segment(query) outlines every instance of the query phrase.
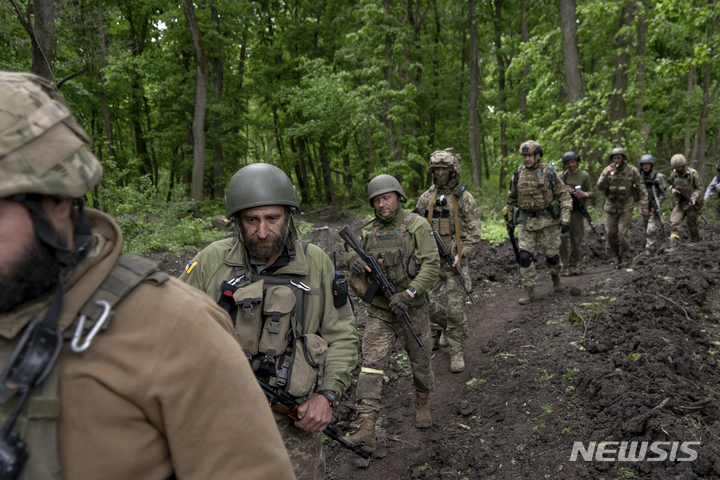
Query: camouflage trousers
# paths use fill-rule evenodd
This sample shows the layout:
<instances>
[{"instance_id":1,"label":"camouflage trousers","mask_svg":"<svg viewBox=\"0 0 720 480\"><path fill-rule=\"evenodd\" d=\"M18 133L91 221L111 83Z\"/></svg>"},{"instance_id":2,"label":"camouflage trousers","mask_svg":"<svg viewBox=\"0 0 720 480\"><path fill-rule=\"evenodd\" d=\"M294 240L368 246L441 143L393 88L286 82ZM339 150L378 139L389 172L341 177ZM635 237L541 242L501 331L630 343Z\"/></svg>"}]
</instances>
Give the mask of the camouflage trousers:
<instances>
[{"instance_id":1,"label":"camouflage trousers","mask_svg":"<svg viewBox=\"0 0 720 480\"><path fill-rule=\"evenodd\" d=\"M560 233L557 225L553 224L538 230L528 231L524 225L518 225L518 244L520 252L525 251L534 254L537 240L540 241L544 256L546 257L546 265L550 270L552 275L559 275L561 271L561 266L559 256L560 242ZM528 268L521 267L521 278L523 286L534 286L537 282L537 274L534 259ZM550 261L558 261L554 266Z\"/></svg>"},{"instance_id":2,"label":"camouflage trousers","mask_svg":"<svg viewBox=\"0 0 720 480\"><path fill-rule=\"evenodd\" d=\"M277 412L273 412L274 417L290 459L297 480L324 480L326 463L322 447L322 434L309 432L298 428L294 426L294 421L288 417Z\"/></svg>"},{"instance_id":3,"label":"camouflage trousers","mask_svg":"<svg viewBox=\"0 0 720 480\"><path fill-rule=\"evenodd\" d=\"M646 234L646 242L645 247L648 252L654 253L663 239L661 239L662 227L659 216L652 213L648 217L644 218L644 222Z\"/></svg>"},{"instance_id":4,"label":"camouflage trousers","mask_svg":"<svg viewBox=\"0 0 720 480\"><path fill-rule=\"evenodd\" d=\"M682 221L686 220L688 228L692 230L693 228L697 229L698 225L699 216L694 208L690 207L685 210L684 211L681 205L675 205L670 216L670 220L672 228L671 235L679 240L680 238L680 232L682 225Z\"/></svg>"},{"instance_id":5,"label":"camouflage trousers","mask_svg":"<svg viewBox=\"0 0 720 480\"><path fill-rule=\"evenodd\" d=\"M562 264L564 268L576 268L581 257L580 249L585 230L584 218L579 210L572 210L570 220L570 229L566 234L561 235L560 254ZM570 252L568 256L568 243Z\"/></svg>"},{"instance_id":6,"label":"camouflage trousers","mask_svg":"<svg viewBox=\"0 0 720 480\"><path fill-rule=\"evenodd\" d=\"M368 307L368 319L362 341L362 353L363 361L357 384L356 392L357 414L379 413L382 405L383 376L392 351L398 338L407 354L411 367L414 388L417 392L428 393L434 391L434 376L431 365L431 335L428 304L408 309L414 329L427 348L423 351L407 328L402 318L389 311L372 306Z\"/></svg>"},{"instance_id":7,"label":"camouflage trousers","mask_svg":"<svg viewBox=\"0 0 720 480\"><path fill-rule=\"evenodd\" d=\"M613 253L618 256L624 261L630 259L631 245L630 241L631 225L633 213L632 208L619 213L607 213L606 218L606 229L608 244Z\"/></svg>"},{"instance_id":8,"label":"camouflage trousers","mask_svg":"<svg viewBox=\"0 0 720 480\"><path fill-rule=\"evenodd\" d=\"M431 294L431 301L429 305L429 313L431 321L441 326L449 343L450 356L464 356L465 347L469 334L465 308L467 296L459 280L443 262L440 269L440 275ZM467 259L463 258L461 262L461 270L466 286L470 292L472 287L469 275L469 268ZM441 289L445 292L447 299L447 305L442 305L438 299Z\"/></svg>"}]
</instances>

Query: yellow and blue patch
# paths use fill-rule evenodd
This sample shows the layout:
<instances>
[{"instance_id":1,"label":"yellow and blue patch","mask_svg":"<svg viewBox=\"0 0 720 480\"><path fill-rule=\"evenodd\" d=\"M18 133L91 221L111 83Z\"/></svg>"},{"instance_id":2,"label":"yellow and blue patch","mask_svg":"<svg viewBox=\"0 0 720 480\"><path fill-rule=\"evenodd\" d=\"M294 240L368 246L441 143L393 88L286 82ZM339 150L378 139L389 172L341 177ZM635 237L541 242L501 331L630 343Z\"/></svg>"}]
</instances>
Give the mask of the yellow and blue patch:
<instances>
[{"instance_id":1,"label":"yellow and blue patch","mask_svg":"<svg viewBox=\"0 0 720 480\"><path fill-rule=\"evenodd\" d=\"M199 262L192 262L192 260L188 262L185 270L187 274L190 274L197 264Z\"/></svg>"}]
</instances>

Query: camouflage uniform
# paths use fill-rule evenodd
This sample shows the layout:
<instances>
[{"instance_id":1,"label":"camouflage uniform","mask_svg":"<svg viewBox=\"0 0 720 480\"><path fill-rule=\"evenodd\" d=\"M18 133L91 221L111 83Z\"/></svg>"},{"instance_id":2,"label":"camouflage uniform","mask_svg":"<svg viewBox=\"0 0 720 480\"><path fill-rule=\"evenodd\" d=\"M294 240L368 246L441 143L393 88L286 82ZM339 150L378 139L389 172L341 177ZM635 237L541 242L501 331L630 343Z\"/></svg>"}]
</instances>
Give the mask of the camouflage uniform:
<instances>
[{"instance_id":1,"label":"camouflage uniform","mask_svg":"<svg viewBox=\"0 0 720 480\"><path fill-rule=\"evenodd\" d=\"M692 242L696 242L700 241L698 222L699 216L696 210L687 202L681 202L679 196L675 194L670 221L672 226L671 237L671 243L679 242L682 222L685 218L689 230ZM698 207L702 206L703 196L704 191L702 179L696 170L686 166L681 174L674 169L670 175L669 181L673 182L675 186L694 201Z\"/></svg>"},{"instance_id":2,"label":"camouflage uniform","mask_svg":"<svg viewBox=\"0 0 720 480\"><path fill-rule=\"evenodd\" d=\"M458 172L443 186L434 185L420 196L416 204L421 213L429 216L430 201L435 197L434 213L432 219L432 229L440 234L441 238L453 255L457 255L457 242L455 233L453 200L457 201L462 255L460 266L468 291L472 288L467 257L472 250L481 240L481 215L474 198L466 189L459 198L453 196L458 183L459 167L459 155L455 155ZM451 356L463 356L467 339L469 335L465 310L467 296L460 282L445 263L441 262L439 278L433 291L432 299L429 305L431 321L443 327L448 341ZM447 308L438 301L439 292L443 287L447 297ZM443 155L448 156L449 150L436 152L431 157ZM427 171L432 171L435 164L431 161ZM440 166L446 166L441 163L436 164Z\"/></svg>"},{"instance_id":3,"label":"camouflage uniform","mask_svg":"<svg viewBox=\"0 0 720 480\"><path fill-rule=\"evenodd\" d=\"M644 181L649 202L655 200L655 195L657 195L658 209L657 215L651 212L644 220L646 235L646 243L645 248L648 253L652 253L656 251L658 246L658 238L662 230L660 211L663 202L665 201L667 184L665 175L653 170L649 172L640 171L643 181Z\"/></svg>"},{"instance_id":4,"label":"camouflage uniform","mask_svg":"<svg viewBox=\"0 0 720 480\"><path fill-rule=\"evenodd\" d=\"M440 263L438 252L427 221L418 215L408 212L399 206L395 213L386 218L376 217L372 223L363 229L361 243L364 250L374 256L389 258L388 252L398 251L397 239L402 243L405 262L411 264L417 259L418 270L412 275L401 278L407 267L393 269L385 264L386 274L398 291L411 287L417 291L408 311L414 328L426 346L430 345L431 338L426 294L432 289L437 279ZM398 337L408 355L412 368L413 384L416 392L423 393L433 392L434 378L431 366L431 348L422 350L409 332L401 316L395 315L390 311L389 301L385 296L375 295L368 310L368 318L362 343L362 354L363 360L356 391L357 411L358 415L377 414L382 406L382 392L384 369ZM349 267L359 258L357 253L350 251L343 263Z\"/></svg>"},{"instance_id":5,"label":"camouflage uniform","mask_svg":"<svg viewBox=\"0 0 720 480\"><path fill-rule=\"evenodd\" d=\"M561 235L560 255L563 268L575 271L581 256L580 249L585 230L584 218L580 210L576 209L573 204L570 219L570 230L565 234ZM585 170L579 170L571 175L564 171L559 175L561 180L567 185L573 187L580 186L582 191L586 193L587 197L578 200L585 206L587 201L594 196L589 175ZM568 243L570 248L569 256L568 253Z\"/></svg>"},{"instance_id":6,"label":"camouflage uniform","mask_svg":"<svg viewBox=\"0 0 720 480\"><path fill-rule=\"evenodd\" d=\"M624 161L616 171L607 173L603 171L597 183L598 190L605 192L606 197L604 208L606 214L606 229L609 246L621 262L629 260L631 251L630 238L631 223L635 201L639 201L639 208L645 211L648 207L648 198L647 191L644 187L644 182L637 168Z\"/></svg>"}]
</instances>

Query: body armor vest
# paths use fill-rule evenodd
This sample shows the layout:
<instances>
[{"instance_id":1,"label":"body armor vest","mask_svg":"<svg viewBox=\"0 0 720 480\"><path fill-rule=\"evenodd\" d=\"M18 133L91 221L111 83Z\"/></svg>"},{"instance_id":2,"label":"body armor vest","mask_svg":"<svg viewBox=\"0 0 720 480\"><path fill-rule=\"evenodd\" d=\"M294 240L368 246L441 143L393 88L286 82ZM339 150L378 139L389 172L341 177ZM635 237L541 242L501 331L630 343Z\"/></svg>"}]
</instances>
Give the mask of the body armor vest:
<instances>
[{"instance_id":1,"label":"body armor vest","mask_svg":"<svg viewBox=\"0 0 720 480\"><path fill-rule=\"evenodd\" d=\"M407 288L411 279L415 277L419 271L421 265L414 254L408 255L405 237L407 229L417 214L408 211L399 228L391 230L379 230L380 222L374 222L371 235L367 244L367 252L377 259L389 281L399 290Z\"/></svg>"},{"instance_id":2,"label":"body armor vest","mask_svg":"<svg viewBox=\"0 0 720 480\"><path fill-rule=\"evenodd\" d=\"M518 207L522 210L529 212L538 212L547 209L550 205L554 198L553 185L556 180L554 169L550 166L541 162L537 169L529 170L521 166L516 173L516 186Z\"/></svg>"},{"instance_id":3,"label":"body armor vest","mask_svg":"<svg viewBox=\"0 0 720 480\"><path fill-rule=\"evenodd\" d=\"M676 188L681 189L685 195L690 196L692 192L692 176L690 167L686 169L684 173L680 174L675 173L676 176L673 179Z\"/></svg>"},{"instance_id":4,"label":"body armor vest","mask_svg":"<svg viewBox=\"0 0 720 480\"><path fill-rule=\"evenodd\" d=\"M655 182L657 177L657 172L655 171L651 171L649 175L646 175L645 172L641 172L642 177L644 181L645 185L649 192L652 188L652 186Z\"/></svg>"},{"instance_id":5,"label":"body armor vest","mask_svg":"<svg viewBox=\"0 0 720 480\"><path fill-rule=\"evenodd\" d=\"M632 182L630 178L632 173L627 164L622 172L617 171L610 175L609 184L606 193L607 197L614 202L619 203L624 202L628 195L631 194L635 195Z\"/></svg>"}]
</instances>

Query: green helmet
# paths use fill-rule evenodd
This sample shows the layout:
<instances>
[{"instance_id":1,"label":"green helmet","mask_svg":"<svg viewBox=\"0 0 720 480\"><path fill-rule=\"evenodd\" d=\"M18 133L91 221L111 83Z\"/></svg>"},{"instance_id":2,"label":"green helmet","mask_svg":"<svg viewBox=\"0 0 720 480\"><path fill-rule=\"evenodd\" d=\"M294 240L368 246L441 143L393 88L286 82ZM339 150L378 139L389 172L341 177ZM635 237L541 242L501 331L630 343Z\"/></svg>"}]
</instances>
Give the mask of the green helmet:
<instances>
[{"instance_id":1,"label":"green helmet","mask_svg":"<svg viewBox=\"0 0 720 480\"><path fill-rule=\"evenodd\" d=\"M687 162L685 156L681 154L676 154L671 157L671 167L674 168L681 166L685 166Z\"/></svg>"},{"instance_id":2,"label":"green helmet","mask_svg":"<svg viewBox=\"0 0 720 480\"><path fill-rule=\"evenodd\" d=\"M273 205L281 205L299 208L299 203L296 190L289 177L278 167L263 163L254 163L241 168L230 180L225 198L226 214L229 219L239 211L260 206Z\"/></svg>"},{"instance_id":3,"label":"green helmet","mask_svg":"<svg viewBox=\"0 0 720 480\"><path fill-rule=\"evenodd\" d=\"M49 195L70 198L80 198L99 182L103 171L101 163L86 147L90 139L83 129L79 126L57 91L47 80L32 74L0 71L0 198L23 193Z\"/></svg>"},{"instance_id":4,"label":"green helmet","mask_svg":"<svg viewBox=\"0 0 720 480\"><path fill-rule=\"evenodd\" d=\"M609 160L612 160L612 156L615 155L622 155L625 159L627 162L627 156L625 150L621 147L616 147L618 148L613 148L608 157Z\"/></svg>"},{"instance_id":5,"label":"green helmet","mask_svg":"<svg viewBox=\"0 0 720 480\"><path fill-rule=\"evenodd\" d=\"M372 199L376 196L393 191L398 193L402 197L406 197L403 189L399 182L392 176L387 174L383 174L375 177L368 183L368 199L372 207Z\"/></svg>"},{"instance_id":6,"label":"green helmet","mask_svg":"<svg viewBox=\"0 0 720 480\"><path fill-rule=\"evenodd\" d=\"M654 164L655 159L652 155L648 154L643 154L645 155L642 155L639 161L640 166L641 165L647 163Z\"/></svg>"},{"instance_id":7,"label":"green helmet","mask_svg":"<svg viewBox=\"0 0 720 480\"><path fill-rule=\"evenodd\" d=\"M461 171L461 166L460 155L452 152L453 148L447 148L447 149L435 151L430 155L430 159L427 168L427 172L430 173L437 168L446 168L453 172L459 176Z\"/></svg>"}]
</instances>

